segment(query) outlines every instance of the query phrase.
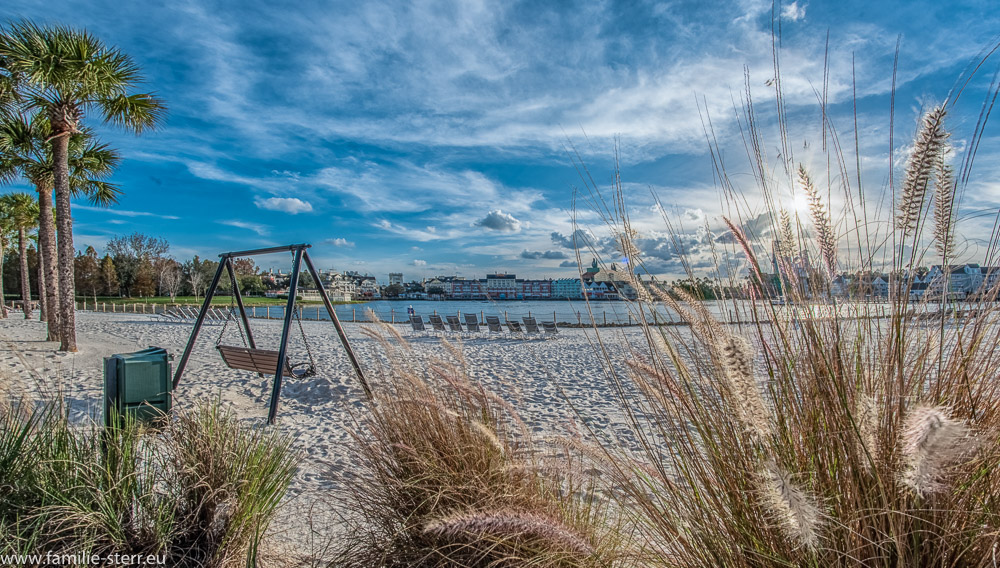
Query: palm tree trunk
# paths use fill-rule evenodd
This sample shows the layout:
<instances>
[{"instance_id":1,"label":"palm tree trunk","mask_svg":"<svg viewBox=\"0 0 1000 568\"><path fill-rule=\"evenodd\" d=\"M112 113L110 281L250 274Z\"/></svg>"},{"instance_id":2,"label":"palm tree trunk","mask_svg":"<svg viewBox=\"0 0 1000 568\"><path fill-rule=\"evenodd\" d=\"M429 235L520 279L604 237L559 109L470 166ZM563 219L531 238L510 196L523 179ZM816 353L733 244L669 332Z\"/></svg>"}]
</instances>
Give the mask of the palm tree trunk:
<instances>
[{"instance_id":1,"label":"palm tree trunk","mask_svg":"<svg viewBox=\"0 0 1000 568\"><path fill-rule=\"evenodd\" d=\"M45 291L45 283L46 283L44 267L44 253L39 245L38 252L38 257L39 261L38 266L38 273L36 277L38 282L39 298L39 312L40 321L47 322L48 306Z\"/></svg>"},{"instance_id":2,"label":"palm tree trunk","mask_svg":"<svg viewBox=\"0 0 1000 568\"><path fill-rule=\"evenodd\" d=\"M19 228L18 232L20 264L21 294L22 304L24 315L24 319L30 319L31 313L31 295L27 251L26 232L24 228Z\"/></svg>"},{"instance_id":3,"label":"palm tree trunk","mask_svg":"<svg viewBox=\"0 0 1000 568\"><path fill-rule=\"evenodd\" d=\"M56 207L59 291L59 303L61 338L60 351L77 352L75 322L74 254L68 164L68 152L69 132L60 132L52 140L55 200Z\"/></svg>"},{"instance_id":4,"label":"palm tree trunk","mask_svg":"<svg viewBox=\"0 0 1000 568\"><path fill-rule=\"evenodd\" d=\"M60 341L60 322L59 315L57 257L55 223L53 211L52 188L39 183L36 187L39 195L39 249L42 253L42 270L45 277L39 281L44 283L44 290L46 310L45 319L47 323L47 341Z\"/></svg>"},{"instance_id":5,"label":"palm tree trunk","mask_svg":"<svg viewBox=\"0 0 1000 568\"><path fill-rule=\"evenodd\" d=\"M8 315L5 296L3 292L3 282L2 278L3 272L3 262L5 251L5 246L0 242L0 318L6 319Z\"/></svg>"}]
</instances>

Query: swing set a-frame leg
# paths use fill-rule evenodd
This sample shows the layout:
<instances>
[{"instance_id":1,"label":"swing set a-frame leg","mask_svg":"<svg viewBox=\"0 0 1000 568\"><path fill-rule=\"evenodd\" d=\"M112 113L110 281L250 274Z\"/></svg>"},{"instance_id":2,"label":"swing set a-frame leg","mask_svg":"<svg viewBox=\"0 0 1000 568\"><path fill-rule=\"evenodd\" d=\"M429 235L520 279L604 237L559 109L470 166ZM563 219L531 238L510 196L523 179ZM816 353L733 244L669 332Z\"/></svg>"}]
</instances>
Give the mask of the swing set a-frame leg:
<instances>
[{"instance_id":1,"label":"swing set a-frame leg","mask_svg":"<svg viewBox=\"0 0 1000 568\"><path fill-rule=\"evenodd\" d=\"M217 270L209 287L206 292L204 303L200 310L194 326L182 356L177 366L173 381L172 388L176 389L190 356L195 341L203 324L226 263L221 261Z\"/></svg>"},{"instance_id":2,"label":"swing set a-frame leg","mask_svg":"<svg viewBox=\"0 0 1000 568\"><path fill-rule=\"evenodd\" d=\"M300 267L304 249L299 247L295 252L293 267L290 277L287 306L285 311L278 356L278 363L274 378L267 422L272 425L276 417L283 375L289 332L292 318L295 308ZM322 290L322 281L316 279L317 284Z\"/></svg>"}]
</instances>

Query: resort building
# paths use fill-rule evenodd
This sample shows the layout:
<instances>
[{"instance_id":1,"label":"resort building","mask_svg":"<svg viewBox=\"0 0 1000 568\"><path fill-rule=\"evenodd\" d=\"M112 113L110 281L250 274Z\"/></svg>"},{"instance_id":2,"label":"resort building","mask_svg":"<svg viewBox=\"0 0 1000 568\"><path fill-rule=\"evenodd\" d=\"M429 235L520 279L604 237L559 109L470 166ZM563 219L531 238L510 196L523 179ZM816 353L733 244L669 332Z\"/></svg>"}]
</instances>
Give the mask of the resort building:
<instances>
[{"instance_id":1,"label":"resort building","mask_svg":"<svg viewBox=\"0 0 1000 568\"><path fill-rule=\"evenodd\" d=\"M552 282L552 289L551 296L554 298L577 299L582 299L581 282L580 278L561 278Z\"/></svg>"},{"instance_id":2,"label":"resort building","mask_svg":"<svg viewBox=\"0 0 1000 568\"><path fill-rule=\"evenodd\" d=\"M486 292L489 298L494 299L516 299L518 290L516 278L515 274L505 274L499 273L497 274L488 274L486 278Z\"/></svg>"},{"instance_id":3,"label":"resort building","mask_svg":"<svg viewBox=\"0 0 1000 568\"><path fill-rule=\"evenodd\" d=\"M395 273L389 272L389 285L403 285L403 273Z\"/></svg>"}]
</instances>

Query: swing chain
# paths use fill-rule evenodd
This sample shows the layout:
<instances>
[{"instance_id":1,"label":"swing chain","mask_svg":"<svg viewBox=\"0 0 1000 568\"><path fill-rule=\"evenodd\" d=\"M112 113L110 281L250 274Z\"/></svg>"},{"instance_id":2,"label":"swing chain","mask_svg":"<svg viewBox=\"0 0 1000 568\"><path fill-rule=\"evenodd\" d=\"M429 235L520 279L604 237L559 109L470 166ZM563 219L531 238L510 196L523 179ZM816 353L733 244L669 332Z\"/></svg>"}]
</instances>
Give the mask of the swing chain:
<instances>
[{"instance_id":1,"label":"swing chain","mask_svg":"<svg viewBox=\"0 0 1000 568\"><path fill-rule=\"evenodd\" d=\"M296 319L304 345L306 349L309 360L309 374L305 376L315 375L315 363L313 354L307 339L307 337L302 324L301 314L297 308L295 314Z\"/></svg>"}]
</instances>

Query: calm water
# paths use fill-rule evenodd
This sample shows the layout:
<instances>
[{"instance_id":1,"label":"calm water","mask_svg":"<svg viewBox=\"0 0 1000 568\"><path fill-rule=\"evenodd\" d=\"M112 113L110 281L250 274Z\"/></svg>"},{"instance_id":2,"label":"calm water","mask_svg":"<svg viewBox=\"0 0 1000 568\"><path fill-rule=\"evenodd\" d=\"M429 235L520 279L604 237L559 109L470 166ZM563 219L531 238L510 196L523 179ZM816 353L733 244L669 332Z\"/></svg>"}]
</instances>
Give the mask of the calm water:
<instances>
[{"instance_id":1,"label":"calm water","mask_svg":"<svg viewBox=\"0 0 1000 568\"><path fill-rule=\"evenodd\" d=\"M639 317L634 305L619 301L591 302L589 313L587 304L582 301L439 301L379 300L362 304L340 305L334 307L340 321L369 321L368 310L374 311L377 317L384 321L408 321L407 308L412 305L416 314L422 315L426 322L426 316L433 314L450 315L477 314L481 322L487 314L499 316L501 320L507 319L519 321L525 316L534 316L540 321L555 321L559 323L590 323L590 312L598 324L609 323L627 324L636 323ZM309 305L301 307L304 319L330 319L323 306ZM284 307L272 306L269 310L263 307L255 308L251 311L255 317L282 318ZM731 306L718 302L706 302L710 310L718 316L729 319L725 311ZM658 306L658 321L679 321L677 314ZM652 316L647 313L645 319L652 321Z\"/></svg>"}]
</instances>

